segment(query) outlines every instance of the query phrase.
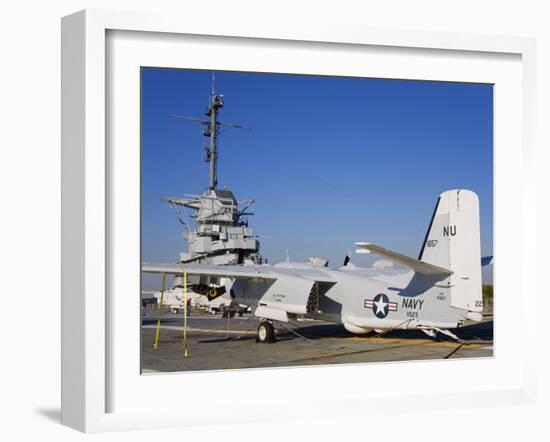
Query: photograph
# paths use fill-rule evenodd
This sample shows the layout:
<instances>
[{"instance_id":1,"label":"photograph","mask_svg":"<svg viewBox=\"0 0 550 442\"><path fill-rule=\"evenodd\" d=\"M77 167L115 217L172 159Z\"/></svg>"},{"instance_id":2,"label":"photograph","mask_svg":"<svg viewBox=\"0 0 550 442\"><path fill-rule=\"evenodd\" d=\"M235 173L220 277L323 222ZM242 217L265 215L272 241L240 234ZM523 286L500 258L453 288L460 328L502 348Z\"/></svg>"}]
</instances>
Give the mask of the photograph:
<instances>
[{"instance_id":1,"label":"photograph","mask_svg":"<svg viewBox=\"0 0 550 442\"><path fill-rule=\"evenodd\" d=\"M141 342L141 374L374 363L493 357L494 294L493 289L493 84L186 69L142 66L140 73L141 292L139 298Z\"/></svg>"}]
</instances>

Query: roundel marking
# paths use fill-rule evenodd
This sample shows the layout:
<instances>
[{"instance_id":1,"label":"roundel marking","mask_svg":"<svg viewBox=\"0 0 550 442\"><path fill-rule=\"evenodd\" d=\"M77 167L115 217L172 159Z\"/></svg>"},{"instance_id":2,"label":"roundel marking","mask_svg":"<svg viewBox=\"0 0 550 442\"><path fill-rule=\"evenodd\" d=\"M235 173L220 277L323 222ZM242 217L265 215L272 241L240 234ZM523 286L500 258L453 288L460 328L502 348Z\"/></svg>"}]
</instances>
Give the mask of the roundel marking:
<instances>
[{"instance_id":1,"label":"roundel marking","mask_svg":"<svg viewBox=\"0 0 550 442\"><path fill-rule=\"evenodd\" d=\"M382 319L386 318L390 311L397 311L397 303L393 302L390 302L389 297L383 293L379 293L372 299L364 299L364 307L372 309L373 313L377 318Z\"/></svg>"}]
</instances>

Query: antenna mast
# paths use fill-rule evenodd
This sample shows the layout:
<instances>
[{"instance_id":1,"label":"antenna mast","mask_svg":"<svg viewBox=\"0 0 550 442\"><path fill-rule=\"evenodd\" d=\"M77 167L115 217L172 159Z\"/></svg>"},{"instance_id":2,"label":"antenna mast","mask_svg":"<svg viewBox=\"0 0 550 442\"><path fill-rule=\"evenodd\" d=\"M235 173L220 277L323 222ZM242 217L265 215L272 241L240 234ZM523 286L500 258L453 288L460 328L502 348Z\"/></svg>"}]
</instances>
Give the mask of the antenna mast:
<instances>
[{"instance_id":1,"label":"antenna mast","mask_svg":"<svg viewBox=\"0 0 550 442\"><path fill-rule=\"evenodd\" d=\"M224 130L232 128L243 129L251 129L241 125L224 122L218 119L218 112L224 106L222 94L216 93L215 82L215 74L212 72L211 87L207 108L205 112L206 117L197 118L190 116L172 114L171 117L190 121L201 126L203 135L209 138L209 144L205 149L205 161L209 163L209 189L200 195L188 195L182 198L168 198L164 200L173 206L192 209L194 213L190 216L194 219L195 229L189 230L184 218L185 212L176 211L179 220L184 226L185 232L184 236L188 244L188 252L180 254L179 262L186 263L193 262L215 264L243 264L247 259L261 264L263 258L258 254L259 248L259 243L243 216L252 214L247 212L247 207L239 208L239 204L249 204L253 202L239 201L229 189L218 190L217 168L218 152L218 137ZM210 290L210 285L201 284L198 280L194 290L203 290L202 294L206 294L206 290ZM221 288L217 287L218 294L222 294Z\"/></svg>"},{"instance_id":2,"label":"antenna mast","mask_svg":"<svg viewBox=\"0 0 550 442\"><path fill-rule=\"evenodd\" d=\"M202 133L210 138L210 147L206 149L206 159L210 164L209 190L215 190L217 185L217 146L218 126L218 112L223 106L223 96L215 94L215 77L213 72L212 77L212 90L210 103L205 115L210 117L210 122Z\"/></svg>"},{"instance_id":3,"label":"antenna mast","mask_svg":"<svg viewBox=\"0 0 550 442\"><path fill-rule=\"evenodd\" d=\"M215 89L215 76L212 72L212 86L209 104L205 113L208 119L172 114L172 117L191 121L202 126L203 126L203 135L210 138L210 146L205 148L205 161L210 163L209 190L215 190L217 186L217 162L218 156L217 152L218 146L218 136L220 132L220 127L229 128L245 129L250 130L250 128L240 125L223 122L218 120L218 111L224 106L222 94L216 94Z\"/></svg>"}]
</instances>

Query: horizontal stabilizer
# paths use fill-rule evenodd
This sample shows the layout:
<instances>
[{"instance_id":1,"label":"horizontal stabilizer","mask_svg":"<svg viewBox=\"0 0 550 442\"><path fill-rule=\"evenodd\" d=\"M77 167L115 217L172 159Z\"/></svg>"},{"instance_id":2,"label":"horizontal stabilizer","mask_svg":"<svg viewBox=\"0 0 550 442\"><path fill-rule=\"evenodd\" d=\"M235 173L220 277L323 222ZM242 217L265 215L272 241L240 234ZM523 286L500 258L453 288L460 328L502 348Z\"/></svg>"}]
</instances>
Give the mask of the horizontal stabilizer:
<instances>
[{"instance_id":1,"label":"horizontal stabilizer","mask_svg":"<svg viewBox=\"0 0 550 442\"><path fill-rule=\"evenodd\" d=\"M374 244L362 242L358 242L354 244L360 248L355 253L373 253L395 262L399 263L408 267L418 273L426 275L438 275L444 277L453 274L451 270L421 261L396 252L391 251Z\"/></svg>"}]
</instances>

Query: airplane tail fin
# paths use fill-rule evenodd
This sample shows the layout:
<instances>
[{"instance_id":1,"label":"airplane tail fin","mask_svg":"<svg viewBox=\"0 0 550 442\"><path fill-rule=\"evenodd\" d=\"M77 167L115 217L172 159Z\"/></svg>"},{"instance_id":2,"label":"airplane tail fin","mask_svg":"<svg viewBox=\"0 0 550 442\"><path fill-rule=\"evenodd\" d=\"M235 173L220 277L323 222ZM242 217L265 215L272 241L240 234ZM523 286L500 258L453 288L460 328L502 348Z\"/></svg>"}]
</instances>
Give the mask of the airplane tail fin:
<instances>
[{"instance_id":1,"label":"airplane tail fin","mask_svg":"<svg viewBox=\"0 0 550 442\"><path fill-rule=\"evenodd\" d=\"M443 192L437 201L419 257L420 261L444 268L452 271L448 281L451 297L451 306L475 312L481 312L483 308L482 299L479 212L479 203L477 195L472 191L460 189Z\"/></svg>"}]
</instances>

